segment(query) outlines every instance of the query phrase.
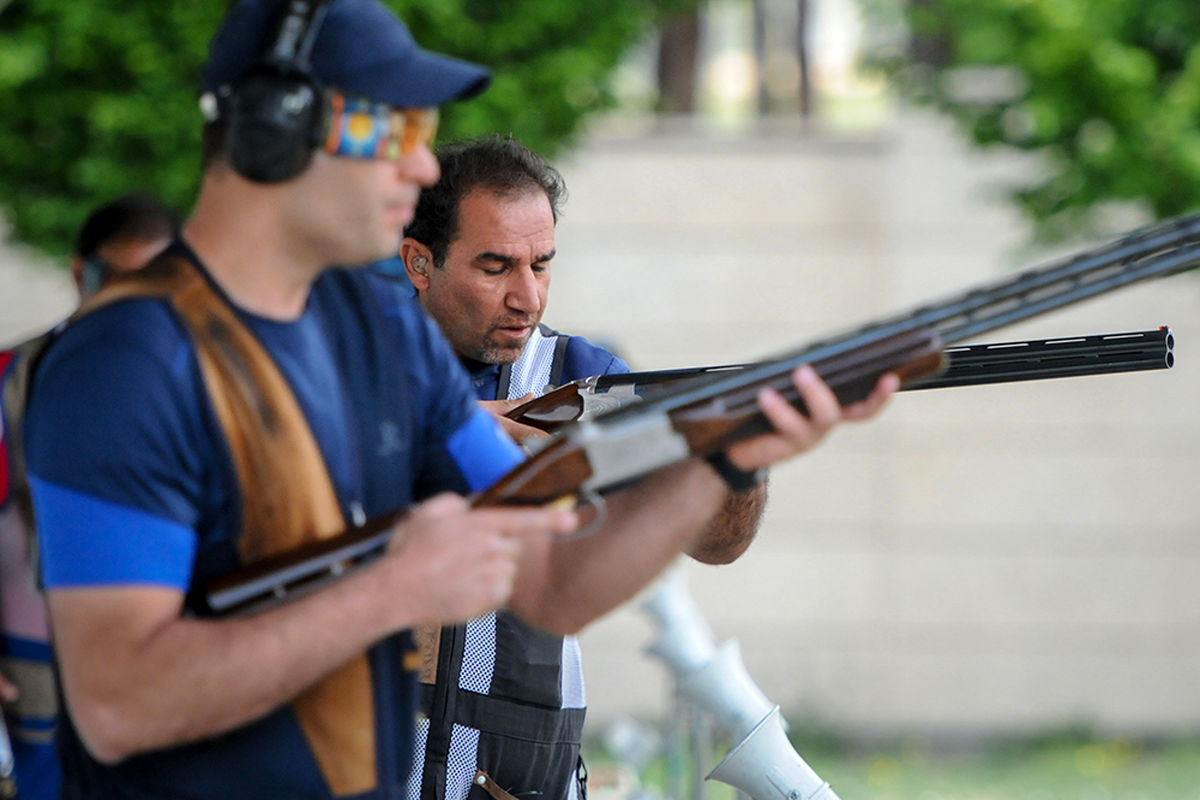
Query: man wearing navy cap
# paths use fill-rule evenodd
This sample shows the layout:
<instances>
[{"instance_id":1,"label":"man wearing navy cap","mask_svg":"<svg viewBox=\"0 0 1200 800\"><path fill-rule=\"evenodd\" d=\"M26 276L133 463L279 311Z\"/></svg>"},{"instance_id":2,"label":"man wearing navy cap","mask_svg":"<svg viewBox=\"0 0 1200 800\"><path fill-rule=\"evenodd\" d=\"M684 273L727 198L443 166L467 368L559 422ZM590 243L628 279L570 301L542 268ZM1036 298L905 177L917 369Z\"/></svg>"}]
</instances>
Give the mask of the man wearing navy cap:
<instances>
[{"instance_id":1,"label":"man wearing navy cap","mask_svg":"<svg viewBox=\"0 0 1200 800\"><path fill-rule=\"evenodd\" d=\"M200 194L181 238L137 277L116 282L46 353L36 372L24 431L42 567L67 714L60 739L65 798L403 798L413 733L415 656L410 629L459 622L503 605L536 627L568 634L632 595L693 540L723 498L721 476L699 460L664 471L611 498L604 529L569 543L551 539L578 526L574 512L546 508L470 509L461 495L490 485L522 457L476 402L452 350L414 302L398 302L393 287L364 269L327 269L328 264L364 264L393 253L422 188L438 180L438 165L429 149L437 105L482 91L488 75L477 67L418 49L401 22L375 0L241 0L212 41L204 80L206 163ZM258 613L213 618L196 599L211 578L407 506L382 558L300 598ZM809 370L797 382L811 411L805 419L774 393L762 396L763 410L780 431L733 446L729 461L747 472L813 447L845 411ZM888 393L888 385L853 414L876 409Z\"/></svg>"}]
</instances>

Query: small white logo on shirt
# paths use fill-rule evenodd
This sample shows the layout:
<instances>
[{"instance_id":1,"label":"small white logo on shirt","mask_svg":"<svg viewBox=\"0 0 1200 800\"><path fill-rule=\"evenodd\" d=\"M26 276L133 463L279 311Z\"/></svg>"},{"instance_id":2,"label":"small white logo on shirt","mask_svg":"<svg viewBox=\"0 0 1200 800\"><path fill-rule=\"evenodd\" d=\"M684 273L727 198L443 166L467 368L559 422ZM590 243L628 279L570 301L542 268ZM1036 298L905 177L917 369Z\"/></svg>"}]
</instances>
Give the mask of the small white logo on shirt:
<instances>
[{"instance_id":1,"label":"small white logo on shirt","mask_svg":"<svg viewBox=\"0 0 1200 800\"><path fill-rule=\"evenodd\" d=\"M379 457L385 458L407 450L406 444L400 434L400 428L394 421L386 420L379 423L379 442L377 453Z\"/></svg>"}]
</instances>

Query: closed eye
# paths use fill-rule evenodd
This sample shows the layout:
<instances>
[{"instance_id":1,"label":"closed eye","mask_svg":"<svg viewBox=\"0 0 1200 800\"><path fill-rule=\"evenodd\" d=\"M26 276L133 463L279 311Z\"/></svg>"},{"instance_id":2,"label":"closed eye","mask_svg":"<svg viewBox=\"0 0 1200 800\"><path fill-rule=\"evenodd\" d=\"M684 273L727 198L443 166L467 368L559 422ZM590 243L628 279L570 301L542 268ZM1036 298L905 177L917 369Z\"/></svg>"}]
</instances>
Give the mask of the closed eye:
<instances>
[{"instance_id":1,"label":"closed eye","mask_svg":"<svg viewBox=\"0 0 1200 800\"><path fill-rule=\"evenodd\" d=\"M515 267L517 260L497 253L489 252L485 252L478 255L474 260L479 269L487 275L492 276L497 276L501 275Z\"/></svg>"}]
</instances>

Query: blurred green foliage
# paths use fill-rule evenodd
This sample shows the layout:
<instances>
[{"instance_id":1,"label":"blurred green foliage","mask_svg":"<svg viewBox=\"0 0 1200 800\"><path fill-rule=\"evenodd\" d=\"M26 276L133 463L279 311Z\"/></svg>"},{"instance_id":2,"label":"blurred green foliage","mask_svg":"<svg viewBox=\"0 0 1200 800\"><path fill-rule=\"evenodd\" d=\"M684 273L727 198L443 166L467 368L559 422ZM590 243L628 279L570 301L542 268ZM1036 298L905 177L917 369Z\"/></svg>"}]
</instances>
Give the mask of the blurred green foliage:
<instances>
[{"instance_id":1,"label":"blurred green foliage","mask_svg":"<svg viewBox=\"0 0 1200 800\"><path fill-rule=\"evenodd\" d=\"M1015 190L1014 199L1036 223L1041 239L1059 239L1083 229L1105 203L1133 204L1156 218L1178 214L1200 205L1200 4L1194 0L861 0L877 27L904 15L918 48L879 50L873 55L910 97L929 102L957 117L978 146L1004 145L1040 154L1044 168L1036 180ZM918 61L911 56L915 49L925 55Z\"/></svg>"},{"instance_id":2,"label":"blurred green foliage","mask_svg":"<svg viewBox=\"0 0 1200 800\"><path fill-rule=\"evenodd\" d=\"M94 206L132 189L151 191L186 215L198 183L200 126L196 87L209 40L227 6L225 2L173 3L160 0L9 0L0 0L0 208L18 238L56 255L67 252L79 224ZM626 51L650 32L661 14L696 0L627 0L619 4L566 0L386 0L408 23L423 46L487 65L495 71L495 83L481 98L444 109L440 139L492 132L511 133L550 157L573 140L585 116L612 105L608 79Z\"/></svg>"},{"instance_id":3,"label":"blurred green foliage","mask_svg":"<svg viewBox=\"0 0 1200 800\"><path fill-rule=\"evenodd\" d=\"M1188 800L1195 797L1196 779L1200 771L1200 741L1190 737L1158 741L1100 737L1082 739L1042 737L990 746L947 750L916 739L890 748L856 752L825 753L802 750L809 762L844 797L868 797L878 800L1006 800L1013 797L1034 800L1089 800L1097 798L1122 798L1126 800Z\"/></svg>"}]
</instances>

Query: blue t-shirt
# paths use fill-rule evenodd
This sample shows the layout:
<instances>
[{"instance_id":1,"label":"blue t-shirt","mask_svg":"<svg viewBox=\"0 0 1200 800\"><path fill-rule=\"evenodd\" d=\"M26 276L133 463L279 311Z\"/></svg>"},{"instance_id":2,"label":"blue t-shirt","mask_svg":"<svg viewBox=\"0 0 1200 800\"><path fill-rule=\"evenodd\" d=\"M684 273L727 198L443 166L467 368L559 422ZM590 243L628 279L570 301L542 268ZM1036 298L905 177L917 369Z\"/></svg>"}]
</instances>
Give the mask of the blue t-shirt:
<instances>
[{"instance_id":1,"label":"blue t-shirt","mask_svg":"<svg viewBox=\"0 0 1200 800\"><path fill-rule=\"evenodd\" d=\"M25 427L28 466L38 522L44 582L48 590L82 586L160 585L186 592L238 567L239 489L227 444L211 407L189 337L165 301L135 298L98 310L67 329L42 360L37 371ZM329 270L315 282L302 317L283 324L240 311L239 315L274 358L295 393L319 445L347 520L360 510L371 518L448 489L462 491L484 488L521 459L519 450L476 405L468 380L444 340L413 301L401 299L394 285L366 271ZM194 744L140 755L110 767L91 760L66 719L59 745L64 767L64 797L319 798L332 796L289 705L239 730ZM413 730L413 676L400 666L411 639L407 633L384 639L368 652L374 697L379 787L362 798L403 798Z\"/></svg>"}]
</instances>

